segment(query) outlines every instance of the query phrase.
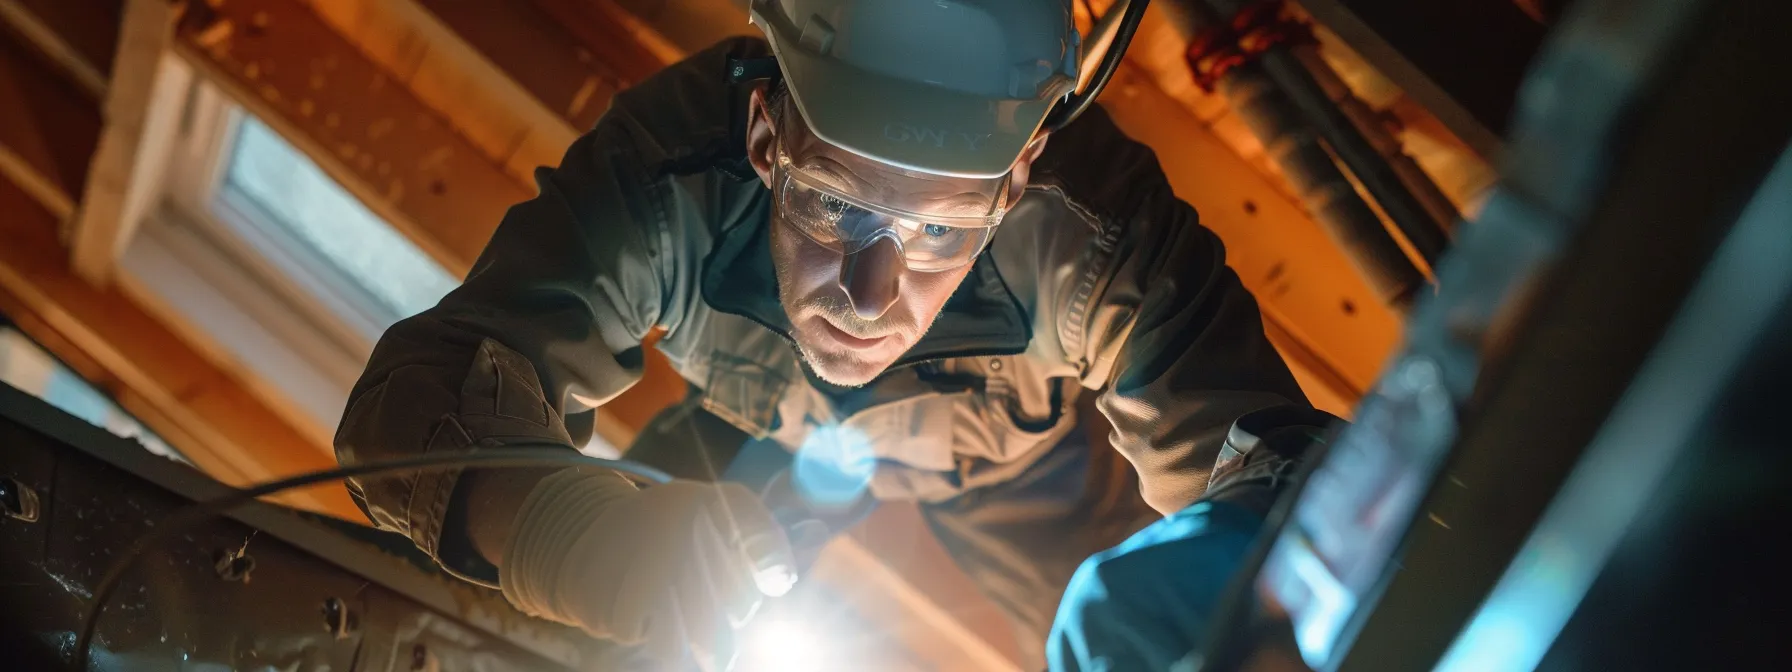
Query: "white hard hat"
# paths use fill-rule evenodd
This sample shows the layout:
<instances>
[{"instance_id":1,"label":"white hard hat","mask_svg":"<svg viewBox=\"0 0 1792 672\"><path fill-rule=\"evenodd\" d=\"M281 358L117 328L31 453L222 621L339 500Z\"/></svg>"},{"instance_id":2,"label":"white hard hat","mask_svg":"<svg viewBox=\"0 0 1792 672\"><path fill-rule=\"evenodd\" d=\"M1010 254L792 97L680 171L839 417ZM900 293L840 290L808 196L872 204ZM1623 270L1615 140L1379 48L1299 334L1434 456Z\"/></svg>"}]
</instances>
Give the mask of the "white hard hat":
<instances>
[{"instance_id":1,"label":"white hard hat","mask_svg":"<svg viewBox=\"0 0 1792 672\"><path fill-rule=\"evenodd\" d=\"M1008 172L1056 102L1074 90L1081 47L1068 0L751 0L751 20L764 30L801 117L819 139L874 160L908 169L960 177L996 177Z\"/></svg>"}]
</instances>

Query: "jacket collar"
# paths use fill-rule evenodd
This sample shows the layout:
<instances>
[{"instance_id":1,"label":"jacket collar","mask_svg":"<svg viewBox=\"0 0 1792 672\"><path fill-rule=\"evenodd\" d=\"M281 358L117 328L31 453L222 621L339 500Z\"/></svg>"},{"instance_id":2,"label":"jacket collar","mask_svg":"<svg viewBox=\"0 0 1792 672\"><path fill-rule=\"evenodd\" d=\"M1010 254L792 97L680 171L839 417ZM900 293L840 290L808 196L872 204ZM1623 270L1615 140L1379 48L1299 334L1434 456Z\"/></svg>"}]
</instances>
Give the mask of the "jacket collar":
<instances>
[{"instance_id":1,"label":"jacket collar","mask_svg":"<svg viewBox=\"0 0 1792 672\"><path fill-rule=\"evenodd\" d=\"M1032 335L1030 320L1001 277L991 254L982 254L926 334L893 367L900 367L936 359L1019 354L1027 349ZM756 216L744 217L722 231L704 263L701 289L704 300L713 309L751 319L789 340L791 332L787 314L780 302L769 242L769 199L759 198L761 205Z\"/></svg>"}]
</instances>

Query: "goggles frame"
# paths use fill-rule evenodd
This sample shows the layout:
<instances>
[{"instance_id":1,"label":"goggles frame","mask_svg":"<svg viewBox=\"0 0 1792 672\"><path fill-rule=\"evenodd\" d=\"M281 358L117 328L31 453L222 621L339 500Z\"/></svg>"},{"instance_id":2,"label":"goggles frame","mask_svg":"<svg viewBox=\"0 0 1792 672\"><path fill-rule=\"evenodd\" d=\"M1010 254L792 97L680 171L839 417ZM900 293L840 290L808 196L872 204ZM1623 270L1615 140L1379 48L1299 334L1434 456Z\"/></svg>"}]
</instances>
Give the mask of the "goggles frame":
<instances>
[{"instance_id":1,"label":"goggles frame","mask_svg":"<svg viewBox=\"0 0 1792 672\"><path fill-rule=\"evenodd\" d=\"M844 254L856 253L883 239L889 239L898 247L907 268L923 272L939 272L961 268L975 262L992 240L994 231L1008 212L1011 175L1002 177L989 213L982 215L922 215L871 202L806 173L790 155L785 133L779 133L772 185L775 199L781 207L787 224L815 243ZM853 234L840 226L841 220L825 222L790 220L810 218L791 205L791 191L795 188L805 189L877 217L882 221L877 227ZM928 227L941 227L979 238L948 257L930 257L912 252L910 242L920 235L927 235ZM820 232L822 228L831 229L835 234L825 238Z\"/></svg>"}]
</instances>

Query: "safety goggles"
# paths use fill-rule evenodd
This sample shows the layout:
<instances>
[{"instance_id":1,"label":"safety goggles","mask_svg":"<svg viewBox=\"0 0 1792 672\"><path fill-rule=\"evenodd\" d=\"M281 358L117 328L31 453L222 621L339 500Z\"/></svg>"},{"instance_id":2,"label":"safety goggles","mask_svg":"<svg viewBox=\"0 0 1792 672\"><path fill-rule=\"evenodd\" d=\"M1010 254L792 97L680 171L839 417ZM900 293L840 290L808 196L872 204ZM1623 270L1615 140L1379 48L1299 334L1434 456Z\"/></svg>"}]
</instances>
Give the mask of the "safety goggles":
<instances>
[{"instance_id":1,"label":"safety goggles","mask_svg":"<svg viewBox=\"0 0 1792 672\"><path fill-rule=\"evenodd\" d=\"M947 271L970 264L988 244L1008 207L1009 178L957 178L910 171L874 162L829 145L800 128L785 124L786 131L781 133L772 186L784 221L818 244L844 254L856 253L884 239L895 243L910 270L925 272Z\"/></svg>"}]
</instances>

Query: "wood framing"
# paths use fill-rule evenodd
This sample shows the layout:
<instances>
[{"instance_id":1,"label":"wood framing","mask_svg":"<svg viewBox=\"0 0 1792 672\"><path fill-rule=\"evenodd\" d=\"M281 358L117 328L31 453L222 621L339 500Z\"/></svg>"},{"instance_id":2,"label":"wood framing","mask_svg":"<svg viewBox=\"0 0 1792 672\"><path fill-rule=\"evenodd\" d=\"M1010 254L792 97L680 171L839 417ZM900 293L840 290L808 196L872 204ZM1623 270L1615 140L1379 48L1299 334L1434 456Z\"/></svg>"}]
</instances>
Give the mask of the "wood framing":
<instances>
[{"instance_id":1,"label":"wood framing","mask_svg":"<svg viewBox=\"0 0 1792 672\"><path fill-rule=\"evenodd\" d=\"M8 178L46 206L59 223L74 215L102 123L97 104L71 81L57 75L54 67L24 45L9 39L0 39L0 174Z\"/></svg>"},{"instance_id":2,"label":"wood framing","mask_svg":"<svg viewBox=\"0 0 1792 672\"><path fill-rule=\"evenodd\" d=\"M114 54L121 14L121 0L0 0L0 20L62 70L66 77L96 100L104 95Z\"/></svg>"},{"instance_id":3,"label":"wood framing","mask_svg":"<svg viewBox=\"0 0 1792 672\"><path fill-rule=\"evenodd\" d=\"M503 12L492 12L487 5L450 0L414 0L534 98L574 129L589 129L607 108L610 98L634 79L584 47L567 30L527 1L512 2Z\"/></svg>"},{"instance_id":4,"label":"wood framing","mask_svg":"<svg viewBox=\"0 0 1792 672\"><path fill-rule=\"evenodd\" d=\"M128 0L113 70L118 79L107 87L104 101L105 123L90 170L81 206L65 234L75 272L95 285L107 284L118 257L160 190L163 167L177 135L191 81L184 69L167 67L174 14L166 0Z\"/></svg>"}]
</instances>

